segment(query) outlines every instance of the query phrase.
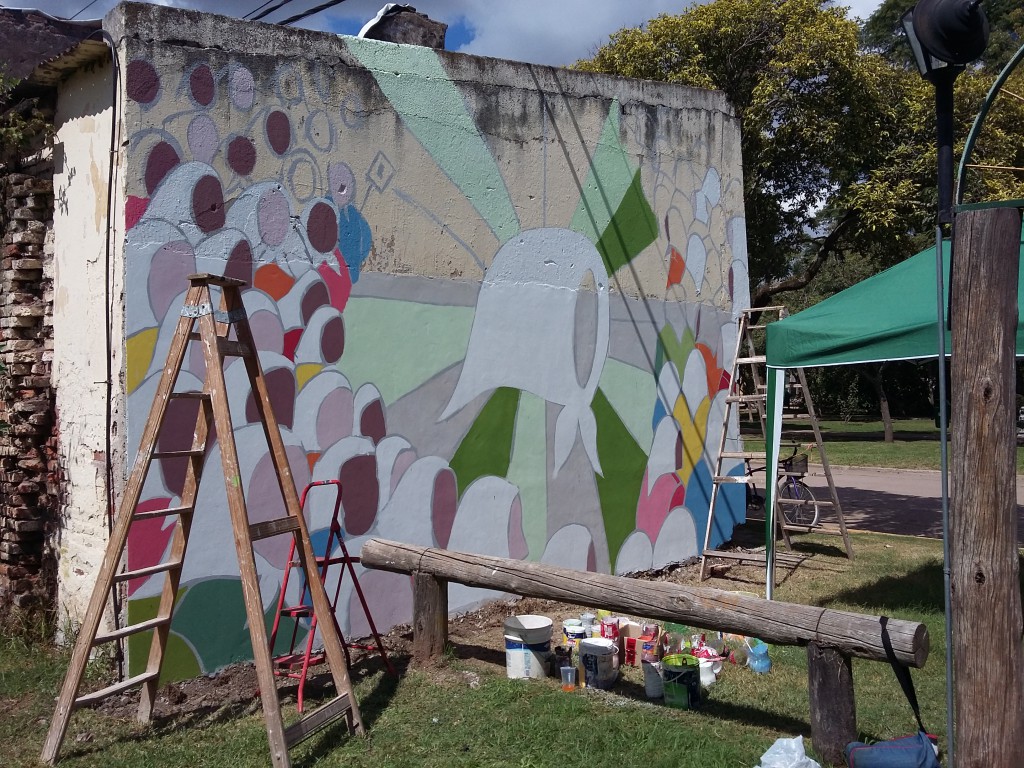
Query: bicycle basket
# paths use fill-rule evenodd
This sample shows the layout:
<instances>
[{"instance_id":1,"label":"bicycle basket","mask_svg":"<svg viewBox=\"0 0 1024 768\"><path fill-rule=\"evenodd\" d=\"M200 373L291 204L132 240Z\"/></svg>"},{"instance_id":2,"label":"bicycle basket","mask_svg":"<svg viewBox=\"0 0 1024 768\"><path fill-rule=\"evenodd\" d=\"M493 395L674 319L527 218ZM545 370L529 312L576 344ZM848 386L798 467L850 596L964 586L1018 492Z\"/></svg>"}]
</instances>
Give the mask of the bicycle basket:
<instances>
[{"instance_id":1,"label":"bicycle basket","mask_svg":"<svg viewBox=\"0 0 1024 768\"><path fill-rule=\"evenodd\" d=\"M798 474L806 474L808 471L808 454L799 454L794 456L787 462L788 466L788 472Z\"/></svg>"}]
</instances>

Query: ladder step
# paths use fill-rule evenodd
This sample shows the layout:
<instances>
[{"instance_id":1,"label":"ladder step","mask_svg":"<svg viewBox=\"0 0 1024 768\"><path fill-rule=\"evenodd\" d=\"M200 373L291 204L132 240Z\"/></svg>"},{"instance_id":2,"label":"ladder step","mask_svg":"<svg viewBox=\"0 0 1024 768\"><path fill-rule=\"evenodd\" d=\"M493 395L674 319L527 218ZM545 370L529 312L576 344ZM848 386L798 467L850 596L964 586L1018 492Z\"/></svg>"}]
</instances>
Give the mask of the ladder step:
<instances>
[{"instance_id":1,"label":"ladder step","mask_svg":"<svg viewBox=\"0 0 1024 768\"><path fill-rule=\"evenodd\" d=\"M246 357L250 355L249 347L239 342L218 337L217 342L218 349L222 356Z\"/></svg>"},{"instance_id":2,"label":"ladder step","mask_svg":"<svg viewBox=\"0 0 1024 768\"><path fill-rule=\"evenodd\" d=\"M138 578L164 572L175 570L180 568L183 562L182 560L177 560L158 564L156 565L125 572L115 575L113 581L117 583L128 581Z\"/></svg>"},{"instance_id":3,"label":"ladder step","mask_svg":"<svg viewBox=\"0 0 1024 768\"><path fill-rule=\"evenodd\" d=\"M149 630L170 623L170 616L165 617L159 617L140 623L126 626L110 632L97 634L93 640L93 646L98 645Z\"/></svg>"},{"instance_id":4,"label":"ladder step","mask_svg":"<svg viewBox=\"0 0 1024 768\"><path fill-rule=\"evenodd\" d=\"M187 392L173 392L169 397L174 399L197 400L211 401L211 397L209 393L196 391L189 391Z\"/></svg>"},{"instance_id":5,"label":"ladder step","mask_svg":"<svg viewBox=\"0 0 1024 768\"><path fill-rule=\"evenodd\" d=\"M136 676L91 693L79 697L74 700L75 707L87 706L100 701L110 696L133 687L138 686L157 678L160 671L154 671L148 671Z\"/></svg>"},{"instance_id":6,"label":"ladder step","mask_svg":"<svg viewBox=\"0 0 1024 768\"><path fill-rule=\"evenodd\" d=\"M754 395L732 395L726 397L726 403L736 403L765 402L765 395L752 394Z\"/></svg>"},{"instance_id":7,"label":"ladder step","mask_svg":"<svg viewBox=\"0 0 1024 768\"><path fill-rule=\"evenodd\" d=\"M283 607L280 612L282 616L297 617L303 617L312 615L313 609L311 605L296 605L298 606Z\"/></svg>"},{"instance_id":8,"label":"ladder step","mask_svg":"<svg viewBox=\"0 0 1024 768\"><path fill-rule=\"evenodd\" d=\"M285 741L288 748L294 746L328 725L335 720L345 715L351 710L351 706L348 694L343 694L312 712L301 720L285 729Z\"/></svg>"},{"instance_id":9,"label":"ladder step","mask_svg":"<svg viewBox=\"0 0 1024 768\"><path fill-rule=\"evenodd\" d=\"M197 458L202 458L205 454L205 448L201 449L195 449L171 451L154 451L152 455L152 459Z\"/></svg>"},{"instance_id":10,"label":"ladder step","mask_svg":"<svg viewBox=\"0 0 1024 768\"><path fill-rule=\"evenodd\" d=\"M308 666L315 666L324 662L326 656L323 651L311 653L307 663L305 654L301 653L292 653L274 657L272 661L275 667L282 669L290 669L308 664Z\"/></svg>"},{"instance_id":11,"label":"ladder step","mask_svg":"<svg viewBox=\"0 0 1024 768\"><path fill-rule=\"evenodd\" d=\"M766 364L766 356L760 355L761 356L745 357L738 357L736 360L736 365L749 365Z\"/></svg>"},{"instance_id":12,"label":"ladder step","mask_svg":"<svg viewBox=\"0 0 1024 768\"><path fill-rule=\"evenodd\" d=\"M756 478L748 475L736 476L731 475L725 476L719 476L721 475L713 477L713 482L717 484L729 483L742 484L752 484Z\"/></svg>"},{"instance_id":13,"label":"ladder step","mask_svg":"<svg viewBox=\"0 0 1024 768\"><path fill-rule=\"evenodd\" d=\"M299 525L296 518L291 516L252 524L249 527L250 536L253 541L287 533L293 533L299 530Z\"/></svg>"},{"instance_id":14,"label":"ladder step","mask_svg":"<svg viewBox=\"0 0 1024 768\"><path fill-rule=\"evenodd\" d=\"M763 451L722 451L720 455L722 458L741 459L766 459L768 455Z\"/></svg>"},{"instance_id":15,"label":"ladder step","mask_svg":"<svg viewBox=\"0 0 1024 768\"><path fill-rule=\"evenodd\" d=\"M132 517L133 522L136 521L166 516L191 514L195 509L191 506L181 506L158 510L154 510L143 512L135 512Z\"/></svg>"}]
</instances>

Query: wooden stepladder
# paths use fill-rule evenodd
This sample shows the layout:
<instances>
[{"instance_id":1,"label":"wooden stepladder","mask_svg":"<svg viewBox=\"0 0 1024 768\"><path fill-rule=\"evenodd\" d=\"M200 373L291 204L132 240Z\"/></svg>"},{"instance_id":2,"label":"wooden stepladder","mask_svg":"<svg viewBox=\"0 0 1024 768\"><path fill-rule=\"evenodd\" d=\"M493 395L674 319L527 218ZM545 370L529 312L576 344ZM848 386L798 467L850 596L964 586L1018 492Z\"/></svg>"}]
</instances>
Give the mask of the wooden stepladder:
<instances>
[{"instance_id":1,"label":"wooden stepladder","mask_svg":"<svg viewBox=\"0 0 1024 768\"><path fill-rule=\"evenodd\" d=\"M363 725L352 687L342 643L333 621L322 621L320 629L337 696L286 729L277 694L252 542L275 535L292 535L316 615L328 616L332 608L317 572L314 554L242 300L243 281L206 274L189 275L190 285L110 539L63 684L41 757L44 762L56 763L73 709L141 685L138 719L147 722L151 718L202 473L212 441L208 440L212 425L216 428L247 616L273 765L280 768L290 766L288 748L343 716L350 732L362 733ZM224 359L232 355L243 360L286 508L285 517L253 524L249 523L225 384ZM78 695L92 648L147 630L154 631L146 671L93 693ZM96 634L111 591L121 583L163 572L163 588L156 618L101 634ZM177 518L167 561L134 571L119 572L130 528L136 521L161 516ZM136 512L149 469L156 460L188 458L188 467L179 507L156 511ZM197 400L200 406L190 449L163 452L156 447L171 399ZM190 342L200 343L207 368L203 388L197 392L175 392L175 385ZM214 309L211 285L220 289L219 311Z\"/></svg>"},{"instance_id":2,"label":"wooden stepladder","mask_svg":"<svg viewBox=\"0 0 1024 768\"><path fill-rule=\"evenodd\" d=\"M762 438L767 440L767 382L766 357L757 353L752 332L765 329L769 317L780 319L785 317L785 308L780 306L743 309L739 315L737 338L717 462L714 471L708 518L701 558L700 579L705 580L709 574L709 557L754 564L766 564L766 555L762 553L709 549L721 485L729 483L753 484L758 480L766 486L770 482L778 485L790 476L804 477L806 466L802 472L790 471L781 462L776 478L756 477L751 471L750 461L761 461L760 469L765 469L766 455L764 451L726 451L725 446L732 414L744 408L753 409L760 421ZM796 385L806 413L798 415L809 423L813 432L823 472L828 484L830 499L811 500L814 507L830 510L836 519L835 523L817 523L817 514L813 514L814 524L800 524L788 521L780 505L807 507L809 502L800 498L775 498L775 533L781 534L788 550L792 548L789 532L815 532L842 536L847 557L852 558L853 552L810 392L803 369L796 369ZM723 466L726 459L743 459L748 470L743 476L723 475ZM798 555L778 553L779 563L795 566L804 558ZM747 370L753 391L742 392L743 370ZM753 314L761 316L761 324L751 324ZM788 443L795 456L800 443Z\"/></svg>"}]
</instances>

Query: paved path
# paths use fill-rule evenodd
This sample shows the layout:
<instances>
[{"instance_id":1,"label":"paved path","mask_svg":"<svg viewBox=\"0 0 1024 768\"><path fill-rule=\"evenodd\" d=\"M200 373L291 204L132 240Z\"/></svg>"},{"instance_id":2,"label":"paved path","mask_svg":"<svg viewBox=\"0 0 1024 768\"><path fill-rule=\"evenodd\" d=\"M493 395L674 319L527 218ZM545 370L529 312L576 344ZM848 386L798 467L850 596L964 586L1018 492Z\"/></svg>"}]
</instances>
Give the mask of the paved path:
<instances>
[{"instance_id":1,"label":"paved path","mask_svg":"<svg viewBox=\"0 0 1024 768\"><path fill-rule=\"evenodd\" d=\"M938 470L901 470L849 467L833 467L833 476L846 521L851 528L880 532L941 538L941 479ZM827 482L819 467L811 465L811 473L804 479L818 498L828 498ZM1020 546L1024 545L1024 477L1018 475L1017 482L1018 539ZM822 521L830 521L826 512Z\"/></svg>"}]
</instances>

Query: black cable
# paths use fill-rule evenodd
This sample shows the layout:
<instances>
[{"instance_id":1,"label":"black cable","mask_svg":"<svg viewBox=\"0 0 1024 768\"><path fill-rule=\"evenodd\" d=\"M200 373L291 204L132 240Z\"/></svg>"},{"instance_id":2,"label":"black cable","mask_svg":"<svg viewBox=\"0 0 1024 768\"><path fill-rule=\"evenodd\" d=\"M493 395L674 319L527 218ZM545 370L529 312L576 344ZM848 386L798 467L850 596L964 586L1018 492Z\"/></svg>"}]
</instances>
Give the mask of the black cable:
<instances>
[{"instance_id":1,"label":"black cable","mask_svg":"<svg viewBox=\"0 0 1024 768\"><path fill-rule=\"evenodd\" d=\"M267 0L251 11L242 16L243 19L249 20L252 16L268 6L274 1L272 0Z\"/></svg>"},{"instance_id":2,"label":"black cable","mask_svg":"<svg viewBox=\"0 0 1024 768\"><path fill-rule=\"evenodd\" d=\"M73 15L67 18L69 20L74 20L78 16L97 2L99 0L91 0L88 3Z\"/></svg>"},{"instance_id":3,"label":"black cable","mask_svg":"<svg viewBox=\"0 0 1024 768\"><path fill-rule=\"evenodd\" d=\"M273 13L288 4L295 0L282 0L275 5L248 19L252 21L258 21Z\"/></svg>"},{"instance_id":4,"label":"black cable","mask_svg":"<svg viewBox=\"0 0 1024 768\"><path fill-rule=\"evenodd\" d=\"M278 23L281 25L288 25L304 19L340 4L346 0L328 0L328 1L307 11L284 20Z\"/></svg>"}]
</instances>

